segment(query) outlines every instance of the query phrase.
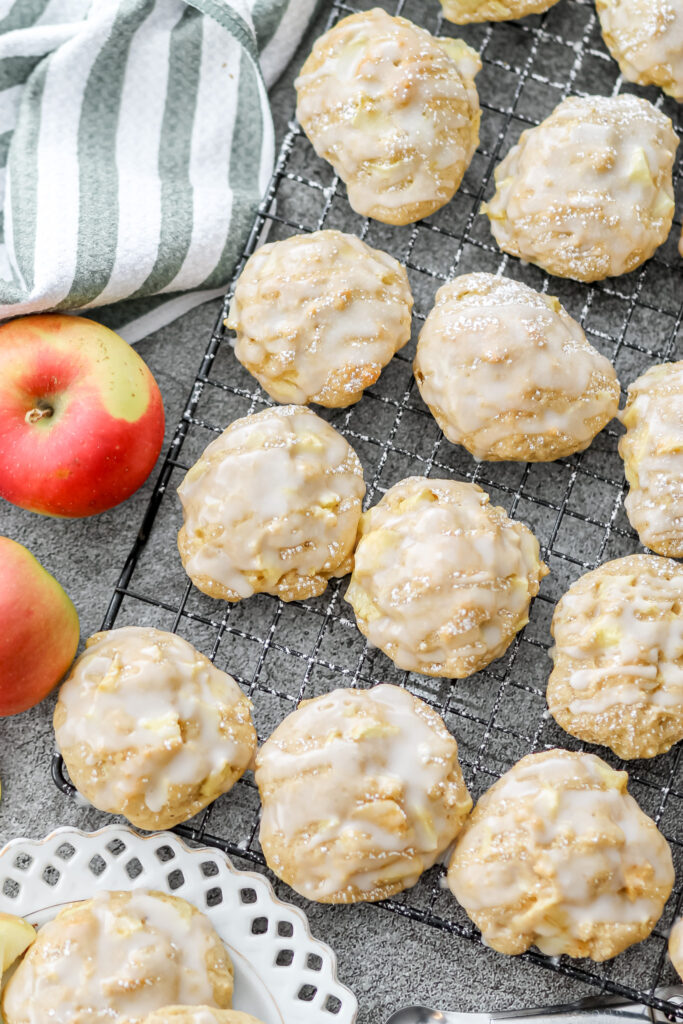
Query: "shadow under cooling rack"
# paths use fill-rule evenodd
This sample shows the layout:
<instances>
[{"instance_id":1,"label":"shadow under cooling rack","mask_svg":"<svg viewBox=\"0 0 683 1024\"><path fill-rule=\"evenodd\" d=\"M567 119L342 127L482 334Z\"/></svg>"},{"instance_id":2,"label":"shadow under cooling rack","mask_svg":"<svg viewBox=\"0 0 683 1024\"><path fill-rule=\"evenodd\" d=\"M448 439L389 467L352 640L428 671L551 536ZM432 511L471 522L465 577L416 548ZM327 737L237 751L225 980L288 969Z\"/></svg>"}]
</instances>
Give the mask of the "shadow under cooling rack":
<instances>
[{"instance_id":1,"label":"shadow under cooling rack","mask_svg":"<svg viewBox=\"0 0 683 1024\"><path fill-rule=\"evenodd\" d=\"M545 687L548 671L549 623L556 600L578 576L606 560L639 550L625 513L623 467L617 453L618 426L609 426L579 455L550 464L476 463L464 450L446 442L417 392L411 369L417 333L432 304L435 290L453 274L482 270L514 277L542 291L550 290L581 323L590 341L612 360L624 385L653 363L683 357L683 275L676 247L680 221L652 260L629 276L590 286L554 278L499 253L478 210L492 191L492 169L526 127L543 119L565 95L633 91L647 96L669 115L682 136L681 108L654 90L638 89L624 82L602 43L592 2L563 0L543 15L510 22L456 28L443 21L437 0L387 0L382 6L427 27L435 35L459 35L481 52L484 66L477 82L482 104L481 143L458 193L447 206L421 223L398 229L359 217L348 205L345 190L327 164L317 158L298 125L292 123L280 150L276 169L236 275L266 232L270 241L325 227L351 231L405 263L415 300L413 339L393 360L358 404L343 410L317 410L350 440L364 465L368 506L399 479L412 474L473 480L490 493L493 502L534 529L551 572L532 606L528 625L501 659L469 679L453 682L403 673L361 636L343 599L346 581L333 580L322 597L288 605L264 594L228 607L194 590L184 573L174 546L181 515L174 489L209 441L231 421L272 403L235 359L221 311L139 531L124 565L102 628L140 623L178 632L238 679L252 700L259 739L263 740L298 702L340 686L367 686L387 681L406 686L438 710L457 739L466 780L475 799L524 754L554 746L583 749L546 716ZM680 908L683 893L679 882L652 937L606 964L548 958L532 950L524 958L594 986L598 992L620 994L676 1014L682 1011L653 994L676 977L666 957L667 932ZM265 865L258 842L258 796L250 774L195 820L175 830L185 838L215 846L251 864ZM671 845L679 881L683 876L683 772L679 748L648 762L629 763L630 792L659 825ZM444 868L435 866L412 889L377 907L478 942L481 935L441 884ZM61 790L74 795L58 754L52 772ZM355 6L330 4L330 25L340 17L372 2ZM675 172L679 211L683 205L680 159ZM616 768L624 765L602 748L599 753Z\"/></svg>"}]
</instances>

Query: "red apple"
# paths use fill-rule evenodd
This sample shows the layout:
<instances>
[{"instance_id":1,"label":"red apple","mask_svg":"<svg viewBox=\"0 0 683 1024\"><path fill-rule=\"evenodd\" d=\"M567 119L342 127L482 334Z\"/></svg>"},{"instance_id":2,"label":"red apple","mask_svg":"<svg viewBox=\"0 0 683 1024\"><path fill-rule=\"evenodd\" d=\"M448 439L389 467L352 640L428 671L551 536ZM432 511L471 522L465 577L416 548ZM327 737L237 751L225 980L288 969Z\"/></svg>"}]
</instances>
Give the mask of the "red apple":
<instances>
[{"instance_id":1,"label":"red apple","mask_svg":"<svg viewBox=\"0 0 683 1024\"><path fill-rule=\"evenodd\" d=\"M32 707L41 701L63 677L73 661L79 643L79 619L73 604L58 582L24 546L6 537L0 537L0 683L0 717L12 715Z\"/></svg>"},{"instance_id":2,"label":"red apple","mask_svg":"<svg viewBox=\"0 0 683 1024\"><path fill-rule=\"evenodd\" d=\"M141 486L153 468L163 443L164 415L162 399L154 377L140 356L117 334L88 319L63 315L34 315L0 325L0 496L23 508L51 516L78 517L96 514L123 501Z\"/></svg>"}]
</instances>

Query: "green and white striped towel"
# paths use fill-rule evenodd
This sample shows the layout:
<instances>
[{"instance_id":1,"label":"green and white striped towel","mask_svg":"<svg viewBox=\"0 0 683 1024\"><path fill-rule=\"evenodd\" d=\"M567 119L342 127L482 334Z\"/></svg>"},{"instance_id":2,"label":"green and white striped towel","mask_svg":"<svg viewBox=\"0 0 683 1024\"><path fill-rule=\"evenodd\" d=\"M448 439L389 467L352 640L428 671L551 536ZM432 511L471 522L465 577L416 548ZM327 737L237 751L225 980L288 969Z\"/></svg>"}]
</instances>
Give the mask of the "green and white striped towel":
<instances>
[{"instance_id":1,"label":"green and white striped towel","mask_svg":"<svg viewBox=\"0 0 683 1024\"><path fill-rule=\"evenodd\" d=\"M0 0L0 241L0 319L48 309L82 310L122 303L97 314L132 342L226 288L273 168L273 129L266 90L286 65L314 9L314 0Z\"/></svg>"}]
</instances>

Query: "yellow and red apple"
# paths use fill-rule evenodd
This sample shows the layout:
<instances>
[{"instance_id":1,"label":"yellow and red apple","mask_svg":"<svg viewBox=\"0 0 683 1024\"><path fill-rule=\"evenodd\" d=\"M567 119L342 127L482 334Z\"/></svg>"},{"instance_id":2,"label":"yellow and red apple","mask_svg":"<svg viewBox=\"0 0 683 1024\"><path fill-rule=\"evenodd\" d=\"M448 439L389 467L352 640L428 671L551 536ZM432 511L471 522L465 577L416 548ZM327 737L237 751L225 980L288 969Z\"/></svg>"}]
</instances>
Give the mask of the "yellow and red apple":
<instances>
[{"instance_id":1,"label":"yellow and red apple","mask_svg":"<svg viewBox=\"0 0 683 1024\"><path fill-rule=\"evenodd\" d=\"M13 320L0 326L0 496L23 508L49 516L80 517L96 514L122 502L141 486L153 468L163 443L164 413L161 395L152 373L138 354L119 335L87 318L60 315L36 315Z\"/></svg>"},{"instance_id":2,"label":"yellow and red apple","mask_svg":"<svg viewBox=\"0 0 683 1024\"><path fill-rule=\"evenodd\" d=\"M24 546L6 537L0 537L0 673L0 717L16 714L38 704L65 675L74 658L79 643L79 621L75 607L59 583Z\"/></svg>"}]
</instances>

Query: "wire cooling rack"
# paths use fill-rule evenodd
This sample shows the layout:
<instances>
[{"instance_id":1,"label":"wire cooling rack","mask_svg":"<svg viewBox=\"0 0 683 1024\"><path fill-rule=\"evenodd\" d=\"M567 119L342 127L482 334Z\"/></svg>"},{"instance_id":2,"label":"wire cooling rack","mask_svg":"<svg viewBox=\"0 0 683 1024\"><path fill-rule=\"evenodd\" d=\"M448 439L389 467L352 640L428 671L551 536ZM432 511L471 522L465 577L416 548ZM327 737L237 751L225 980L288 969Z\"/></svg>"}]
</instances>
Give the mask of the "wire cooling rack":
<instances>
[{"instance_id":1,"label":"wire cooling rack","mask_svg":"<svg viewBox=\"0 0 683 1024\"><path fill-rule=\"evenodd\" d=\"M333 581L321 598L288 605L264 594L232 606L208 598L189 585L174 547L182 513L174 489L210 440L234 419L272 404L234 357L223 322L228 300L217 322L141 526L104 619L103 628L139 623L179 632L238 679L251 698L261 741L300 701L339 686L370 686L385 680L404 685L438 710L458 740L465 776L475 799L522 755L554 746L583 749L547 717L544 693L548 672L549 624L555 602L576 578L605 561L640 549L623 511L624 476L617 450L618 424L607 427L585 453L549 464L477 463L462 449L446 442L420 398L411 371L416 336L439 286L454 274L479 270L504 273L557 296L583 326L590 341L614 362L624 387L652 363L683 358L683 264L675 251L681 221L651 261L630 275L591 286L556 279L499 253L478 207L492 192L492 169L526 127L538 123L568 94L640 92L671 116L683 138L683 108L654 91L625 84L603 46L593 5L583 0L562 0L545 14L511 22L457 28L442 20L438 0L384 0L383 5L438 34L463 37L481 53L484 67L477 80L482 106L481 143L457 195L446 207L419 224L397 229L361 218L348 207L345 190L326 163L318 159L297 124L292 123L282 145L273 178L237 272L268 229L270 241L325 227L351 231L405 263L415 299L414 336L356 406L321 413L352 442L364 465L369 506L400 478L413 474L477 481L508 512L534 529L551 572L533 604L528 625L499 661L467 680L452 682L404 673L363 639L343 598L348 581ZM671 844L679 882L652 937L607 964L549 958L530 950L525 958L595 986L598 992L621 994L675 1014L682 1011L653 992L676 977L666 958L666 935L683 899L683 771L680 747L649 762L629 762L630 790L645 811L655 819ZM204 813L176 830L183 837L216 846L248 863L265 864L258 842L258 796L250 775ZM411 890L378 906L390 912L481 943L480 935L441 883L444 868L435 867ZM378 5L374 0L351 5L331 2L329 24L356 10ZM683 205L683 155L680 151L675 176L678 216ZM65 793L75 793L56 754L53 777ZM598 753L617 768L624 765L602 748Z\"/></svg>"}]
</instances>

